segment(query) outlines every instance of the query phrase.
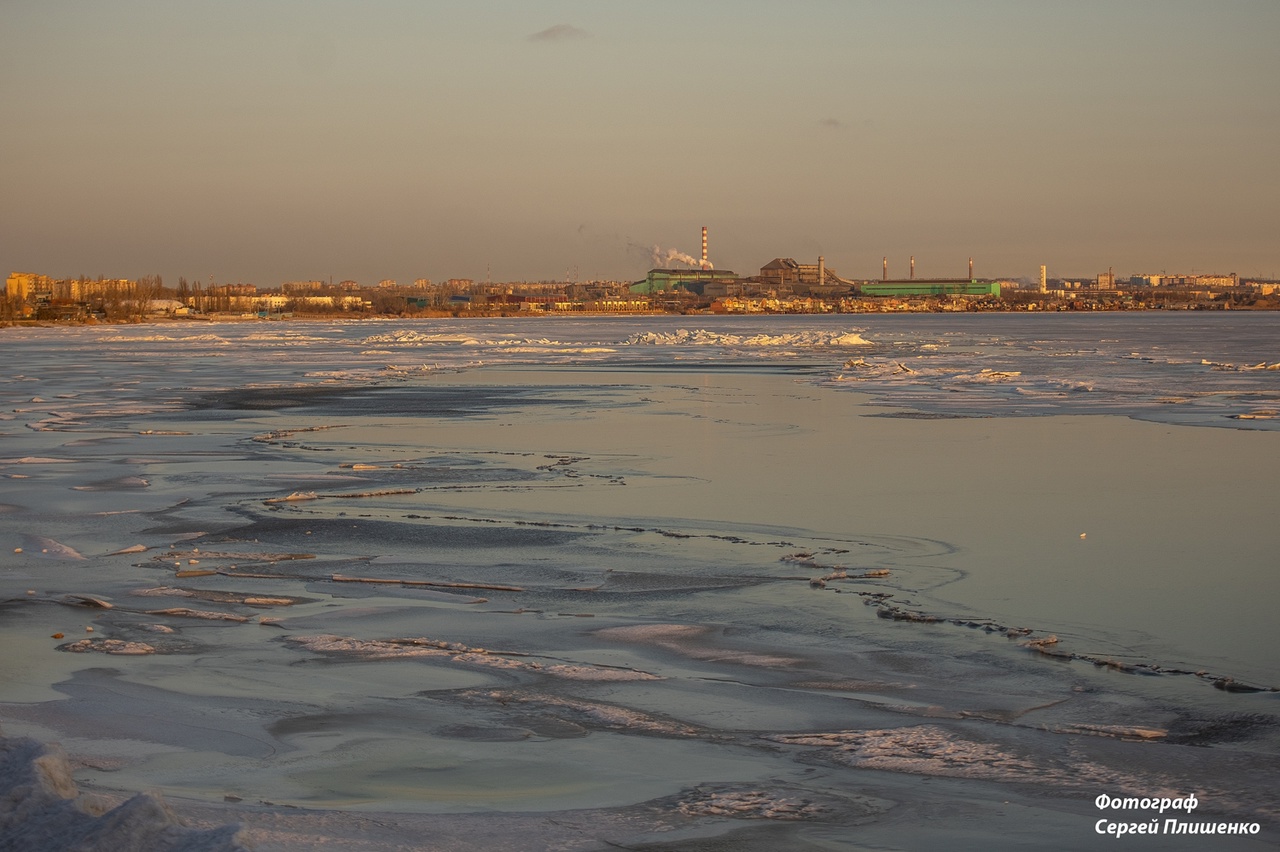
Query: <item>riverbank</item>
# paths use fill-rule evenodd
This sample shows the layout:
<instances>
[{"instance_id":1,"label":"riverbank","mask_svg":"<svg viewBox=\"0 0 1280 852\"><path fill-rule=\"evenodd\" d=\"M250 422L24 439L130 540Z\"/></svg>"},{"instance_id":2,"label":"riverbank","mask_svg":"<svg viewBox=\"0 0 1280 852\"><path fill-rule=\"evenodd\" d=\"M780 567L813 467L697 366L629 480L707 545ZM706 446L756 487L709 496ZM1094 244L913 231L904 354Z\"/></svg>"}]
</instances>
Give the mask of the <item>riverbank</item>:
<instances>
[{"instance_id":1,"label":"riverbank","mask_svg":"<svg viewBox=\"0 0 1280 852\"><path fill-rule=\"evenodd\" d=\"M1280 310L1280 299L1261 299L1247 304L1218 301L1184 301L1156 303L1126 301L1106 302L1071 300L1005 302L985 300L896 300L876 299L851 308L813 310L795 309L723 310L700 305L666 310L602 311L577 310L531 311L507 309L420 309L407 313L374 313L356 312L268 314L225 312L178 315L162 315L114 320L91 316L81 319L42 319L0 320L0 327L53 327L70 325L208 322L329 322L352 321L413 321L427 319L544 319L667 316L723 316L746 317L820 315L831 316L854 316L896 314L978 313L1050 314L1073 313L1224 311L1268 312Z\"/></svg>"}]
</instances>

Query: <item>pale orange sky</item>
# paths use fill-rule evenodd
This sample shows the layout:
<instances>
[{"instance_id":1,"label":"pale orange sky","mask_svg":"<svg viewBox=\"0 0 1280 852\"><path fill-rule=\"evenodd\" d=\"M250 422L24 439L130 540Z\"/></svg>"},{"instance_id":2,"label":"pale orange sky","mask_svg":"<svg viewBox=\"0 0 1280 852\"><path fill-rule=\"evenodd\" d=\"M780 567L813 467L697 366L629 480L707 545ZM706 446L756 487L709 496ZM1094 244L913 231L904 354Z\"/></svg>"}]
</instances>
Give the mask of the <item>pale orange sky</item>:
<instances>
[{"instance_id":1,"label":"pale orange sky","mask_svg":"<svg viewBox=\"0 0 1280 852\"><path fill-rule=\"evenodd\" d=\"M979 276L1079 275L1198 271L1280 276L1280 169L1277 165L1280 5L1273 0L1058 2L513 2L161 2L9 0L0 6L0 269L62 275L151 275L275 286L285 280L473 277L477 279L640 278L651 263L646 246L698 254L701 225L710 227L712 262L749 275L774 256L817 257L847 277L878 277L884 254L900 274L914 253L919 275L962 275L972 255Z\"/></svg>"}]
</instances>

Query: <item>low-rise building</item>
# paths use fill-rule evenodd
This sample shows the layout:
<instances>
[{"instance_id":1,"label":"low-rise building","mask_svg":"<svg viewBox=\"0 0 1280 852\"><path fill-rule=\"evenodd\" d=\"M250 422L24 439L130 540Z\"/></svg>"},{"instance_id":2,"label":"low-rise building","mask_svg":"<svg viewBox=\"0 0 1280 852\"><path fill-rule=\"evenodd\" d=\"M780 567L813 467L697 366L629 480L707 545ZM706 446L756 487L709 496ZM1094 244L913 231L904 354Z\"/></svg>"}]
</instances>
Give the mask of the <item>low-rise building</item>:
<instances>
[{"instance_id":1,"label":"low-rise building","mask_svg":"<svg viewBox=\"0 0 1280 852\"><path fill-rule=\"evenodd\" d=\"M954 295L999 297L1001 293L1000 283L995 281L982 281L975 279L909 279L907 280L887 280L867 282L860 285L861 294L865 296L885 296L894 297L917 296L947 296Z\"/></svg>"},{"instance_id":2,"label":"low-rise building","mask_svg":"<svg viewBox=\"0 0 1280 852\"><path fill-rule=\"evenodd\" d=\"M737 283L739 279L735 272L726 270L704 269L659 269L651 269L644 280L631 285L630 292L636 294L649 294L678 289L682 289L701 294L708 284L718 283L727 284Z\"/></svg>"}]
</instances>

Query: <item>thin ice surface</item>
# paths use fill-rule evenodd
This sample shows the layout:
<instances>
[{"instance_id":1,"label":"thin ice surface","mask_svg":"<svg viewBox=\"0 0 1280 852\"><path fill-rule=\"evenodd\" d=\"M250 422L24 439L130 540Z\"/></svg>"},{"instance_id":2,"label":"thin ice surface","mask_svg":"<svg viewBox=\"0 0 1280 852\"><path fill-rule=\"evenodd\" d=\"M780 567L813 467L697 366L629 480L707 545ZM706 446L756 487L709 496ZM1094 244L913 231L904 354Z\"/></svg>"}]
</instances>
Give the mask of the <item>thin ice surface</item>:
<instances>
[{"instance_id":1,"label":"thin ice surface","mask_svg":"<svg viewBox=\"0 0 1280 852\"><path fill-rule=\"evenodd\" d=\"M893 824L893 814L962 801L988 817L1008 799L1028 809L1012 838L1063 825L1089 842L1096 793L1123 788L1154 794L1196 791L1221 818L1274 817L1275 693L1238 691L1280 682L1262 636L1276 578L1248 567L1278 544L1250 479L1274 474L1272 436L1045 417L1043 423L863 417L867 413L957 417L1100 412L1267 430L1275 390L1274 319L1070 318L805 319L279 324L8 330L0 341L22 370L3 379L3 600L5 728L65 745L84 785L126 792L152 789L220 811L210 824L280 817L279 803L309 809L321 833L346 831L332 813L426 814L502 813L511 845L546 813L577 829L543 844L648 843L743 827L785 849L802 825L848 847L855 823ZM1128 482L1144 447L1194 477L1205 506L1162 502L1179 484ZM892 407L869 410L848 389L873 392ZM1072 513L1095 507L1085 539ZM1194 553L1180 531L1218 550ZM935 794L918 777L954 785Z\"/></svg>"}]
</instances>

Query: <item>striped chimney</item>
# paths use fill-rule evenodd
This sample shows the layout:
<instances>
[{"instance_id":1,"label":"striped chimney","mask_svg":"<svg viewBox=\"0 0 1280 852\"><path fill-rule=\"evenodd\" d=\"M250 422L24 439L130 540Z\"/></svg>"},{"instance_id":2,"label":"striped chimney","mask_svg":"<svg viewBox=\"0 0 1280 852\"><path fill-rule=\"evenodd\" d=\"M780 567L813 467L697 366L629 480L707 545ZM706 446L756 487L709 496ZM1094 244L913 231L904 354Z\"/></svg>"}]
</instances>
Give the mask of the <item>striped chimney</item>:
<instances>
[{"instance_id":1,"label":"striped chimney","mask_svg":"<svg viewBox=\"0 0 1280 852\"><path fill-rule=\"evenodd\" d=\"M702 226L702 243L701 266L705 269L708 265L708 254L707 231L707 226Z\"/></svg>"}]
</instances>

